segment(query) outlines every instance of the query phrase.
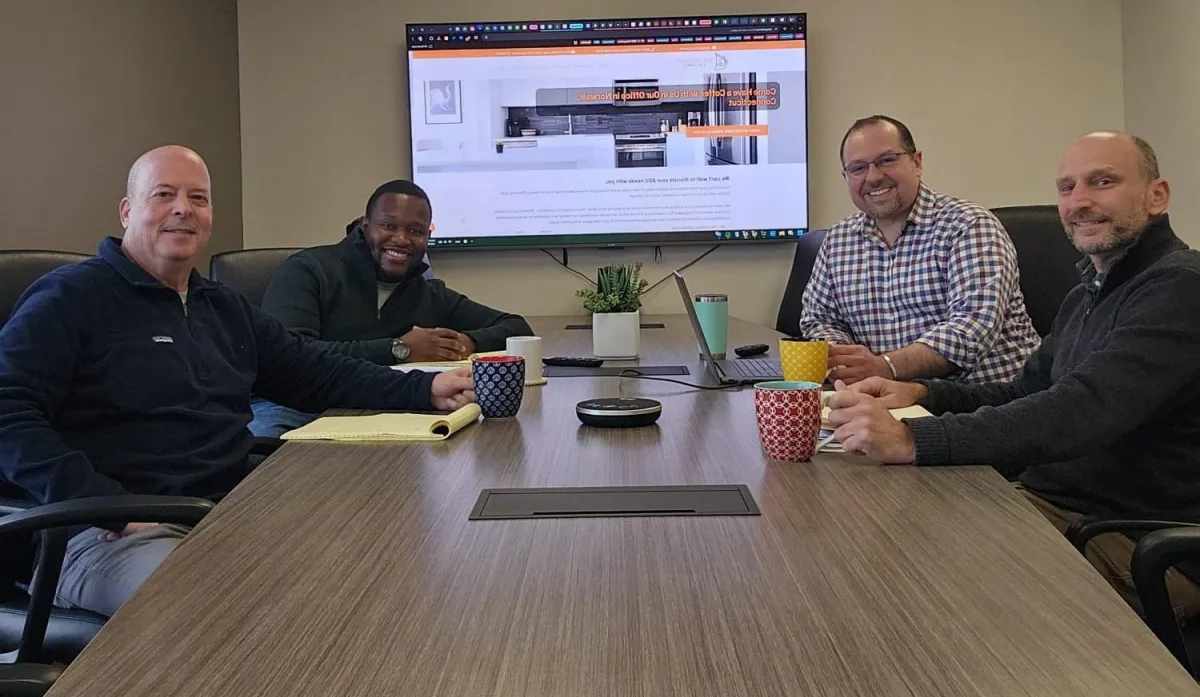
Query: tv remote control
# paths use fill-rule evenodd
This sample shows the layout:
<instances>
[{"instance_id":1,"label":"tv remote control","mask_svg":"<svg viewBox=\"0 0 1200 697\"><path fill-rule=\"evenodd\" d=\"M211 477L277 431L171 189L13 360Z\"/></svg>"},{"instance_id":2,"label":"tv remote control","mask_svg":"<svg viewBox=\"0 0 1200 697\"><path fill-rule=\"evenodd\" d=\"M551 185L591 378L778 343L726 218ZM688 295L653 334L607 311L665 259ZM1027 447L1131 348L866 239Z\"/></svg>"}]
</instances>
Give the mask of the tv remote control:
<instances>
[{"instance_id":1,"label":"tv remote control","mask_svg":"<svg viewBox=\"0 0 1200 697\"><path fill-rule=\"evenodd\" d=\"M746 358L761 355L767 353L769 349L768 345L764 344L752 344L754 345L741 346L734 349L735 354L741 358Z\"/></svg>"},{"instance_id":2,"label":"tv remote control","mask_svg":"<svg viewBox=\"0 0 1200 697\"><path fill-rule=\"evenodd\" d=\"M570 367L600 367L605 362L601 359L593 358L557 357L545 357L542 362L547 366Z\"/></svg>"}]
</instances>

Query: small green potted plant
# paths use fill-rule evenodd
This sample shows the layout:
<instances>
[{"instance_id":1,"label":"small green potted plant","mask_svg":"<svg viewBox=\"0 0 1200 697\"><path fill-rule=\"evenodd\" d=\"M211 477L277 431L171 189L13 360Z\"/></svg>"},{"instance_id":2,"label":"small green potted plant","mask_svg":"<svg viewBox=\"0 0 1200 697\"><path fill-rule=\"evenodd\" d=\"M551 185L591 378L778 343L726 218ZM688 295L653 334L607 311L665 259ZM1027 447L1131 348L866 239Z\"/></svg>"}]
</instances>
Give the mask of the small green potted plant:
<instances>
[{"instance_id":1,"label":"small green potted plant","mask_svg":"<svg viewBox=\"0 0 1200 697\"><path fill-rule=\"evenodd\" d=\"M582 299L584 308L592 313L593 354L599 358L632 359L637 357L640 349L640 309L642 305L642 295L649 284L641 275L641 263L631 265L617 264L598 269L595 288L578 289L576 295Z\"/></svg>"}]
</instances>

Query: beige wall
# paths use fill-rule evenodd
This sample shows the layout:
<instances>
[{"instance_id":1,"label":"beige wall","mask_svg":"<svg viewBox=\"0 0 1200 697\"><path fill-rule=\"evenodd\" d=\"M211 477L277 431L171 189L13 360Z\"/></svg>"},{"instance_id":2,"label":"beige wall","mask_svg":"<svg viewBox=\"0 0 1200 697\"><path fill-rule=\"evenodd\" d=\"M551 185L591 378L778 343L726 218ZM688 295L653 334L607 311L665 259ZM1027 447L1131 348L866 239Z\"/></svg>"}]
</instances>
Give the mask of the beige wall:
<instances>
[{"instance_id":1,"label":"beige wall","mask_svg":"<svg viewBox=\"0 0 1200 697\"><path fill-rule=\"evenodd\" d=\"M1129 130L1147 139L1157 149L1162 173L1172 185L1173 195L1169 208L1174 229L1191 246L1200 248L1200 101L1200 0L1126 0L1123 5L1126 123Z\"/></svg>"},{"instance_id":2,"label":"beige wall","mask_svg":"<svg viewBox=\"0 0 1200 697\"><path fill-rule=\"evenodd\" d=\"M233 249L242 246L240 138L236 0L30 0L3 3L0 15L0 248L53 248L93 253L104 235L121 235L116 212L130 164L144 150L170 141L194 147L207 159L214 182L215 226L212 249Z\"/></svg>"},{"instance_id":3,"label":"beige wall","mask_svg":"<svg viewBox=\"0 0 1200 697\"><path fill-rule=\"evenodd\" d=\"M1052 202L1054 169L1064 145L1084 130L1124 127L1120 0L895 0L807 0L810 23L810 129L813 175L810 187L814 227L828 226L852 210L838 171L837 145L852 119L882 110L908 122L925 154L927 181L937 188L990 205ZM474 0L437 4L368 0L240 0L239 7L245 246L310 245L336 241L376 184L410 173L403 38L405 22L604 16L642 16L733 12L730 2L699 0L686 4L661 0L613 0L600 7L584 0L491 2ZM537 314L579 311L573 292L583 282L537 251L439 253L433 258L438 273L458 290L514 311ZM790 268L791 249L777 247L723 247L687 273L694 291L728 291L734 315L771 324ZM651 249L571 251L571 264L589 274L609 260L643 260L652 279L661 278L705 249L667 247L662 264L653 264ZM649 311L679 312L680 302L672 284L664 284L647 299ZM761 0L755 11L796 11L795 1ZM459 201L435 201L435 208L469 204L470 191Z\"/></svg>"}]
</instances>

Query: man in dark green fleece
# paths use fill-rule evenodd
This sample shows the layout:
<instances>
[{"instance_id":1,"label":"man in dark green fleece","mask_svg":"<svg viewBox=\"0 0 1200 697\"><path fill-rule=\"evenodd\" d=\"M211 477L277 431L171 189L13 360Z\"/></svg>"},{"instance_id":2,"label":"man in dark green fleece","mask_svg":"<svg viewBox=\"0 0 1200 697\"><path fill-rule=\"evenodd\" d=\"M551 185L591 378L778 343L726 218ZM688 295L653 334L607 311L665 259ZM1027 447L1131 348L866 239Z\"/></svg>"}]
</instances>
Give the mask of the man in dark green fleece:
<instances>
[{"instance_id":1,"label":"man in dark green fleece","mask_svg":"<svg viewBox=\"0 0 1200 697\"><path fill-rule=\"evenodd\" d=\"M422 277L428 266L423 262L432 228L432 207L427 193L411 181L396 180L381 185L368 198L365 214L340 243L312 248L291 256L278 268L265 293L262 309L293 331L329 351L386 365L416 362L465 360L471 353L504 350L508 337L534 334L524 318L489 308L446 287L444 281ZM256 417L249 427L256 436L277 436L316 417L258 399L252 405Z\"/></svg>"},{"instance_id":2,"label":"man in dark green fleece","mask_svg":"<svg viewBox=\"0 0 1200 697\"><path fill-rule=\"evenodd\" d=\"M1022 493L1060 530L1082 515L1095 513L1137 517L1200 514L1200 256L1173 233L1166 212L1171 190L1158 171L1157 157L1145 141L1122 133L1102 132L1082 137L1064 154L1057 179L1058 209L1069 238L1088 258L1080 263L1081 284L1065 298L1049 335L1012 382L971 385L936 380L901 383L873 378L840 390L831 398L831 423L844 448L890 464L943 465L989 465L1019 478ZM1089 547L1088 558L1135 609L1141 610L1129 571L1133 539L1115 534L1098 537ZM1200 614L1200 586L1187 574L1172 569L1167 582L1178 615L1188 617ZM886 410L920 403L938 417L896 421Z\"/></svg>"}]
</instances>

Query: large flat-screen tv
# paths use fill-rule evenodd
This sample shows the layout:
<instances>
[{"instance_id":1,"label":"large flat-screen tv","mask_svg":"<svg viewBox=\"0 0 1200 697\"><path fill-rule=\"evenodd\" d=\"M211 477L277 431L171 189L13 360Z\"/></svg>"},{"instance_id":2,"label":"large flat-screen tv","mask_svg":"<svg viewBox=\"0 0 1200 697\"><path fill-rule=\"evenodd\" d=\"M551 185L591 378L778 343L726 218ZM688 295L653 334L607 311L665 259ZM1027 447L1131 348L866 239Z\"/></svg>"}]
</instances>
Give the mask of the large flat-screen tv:
<instances>
[{"instance_id":1,"label":"large flat-screen tv","mask_svg":"<svg viewBox=\"0 0 1200 697\"><path fill-rule=\"evenodd\" d=\"M806 14L793 14L415 24L406 25L413 179L431 195L435 216L430 245L440 249L528 247L658 245L676 243L755 243L792 240L809 230L808 180Z\"/></svg>"}]
</instances>

